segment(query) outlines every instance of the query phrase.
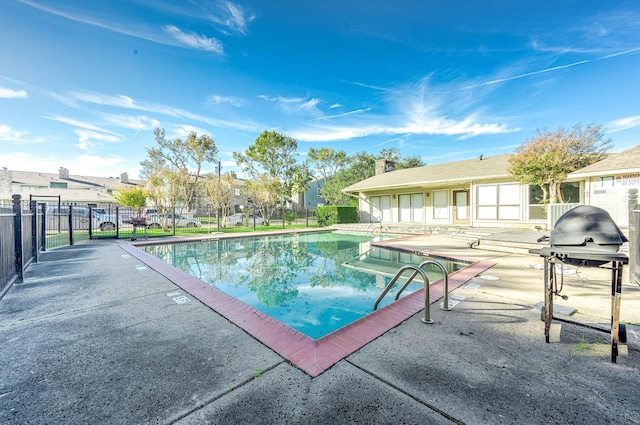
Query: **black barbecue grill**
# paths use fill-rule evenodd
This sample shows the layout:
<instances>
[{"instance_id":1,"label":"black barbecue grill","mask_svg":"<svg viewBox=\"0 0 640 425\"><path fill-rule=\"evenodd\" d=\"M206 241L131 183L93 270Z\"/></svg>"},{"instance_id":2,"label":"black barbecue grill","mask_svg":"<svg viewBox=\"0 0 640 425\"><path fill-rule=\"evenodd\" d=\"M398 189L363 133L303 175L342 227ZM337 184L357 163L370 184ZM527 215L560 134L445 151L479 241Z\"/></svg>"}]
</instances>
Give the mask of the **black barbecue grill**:
<instances>
[{"instance_id":1,"label":"black barbecue grill","mask_svg":"<svg viewBox=\"0 0 640 425\"><path fill-rule=\"evenodd\" d=\"M611 335L612 349L612 362L616 362L616 358L618 354L618 342L626 342L626 331L623 325L619 324L623 264L628 264L628 257L618 252L621 245L628 241L606 211L598 207L583 205L569 210L558 219L549 237L549 247L530 250L530 253L537 254L544 257L545 306L543 312L545 323L545 339L549 343L549 334L553 313L553 302L554 296L559 296L562 289L562 274L559 283L556 274L556 264L559 262L576 266L595 267L603 267L610 262L612 273L611 289L612 297Z\"/></svg>"},{"instance_id":2,"label":"black barbecue grill","mask_svg":"<svg viewBox=\"0 0 640 425\"><path fill-rule=\"evenodd\" d=\"M136 239L136 231L139 227L143 228L145 240L148 239L147 234L147 218L145 217L131 217L131 223L133 226L133 231L131 237L131 241L135 241Z\"/></svg>"}]
</instances>

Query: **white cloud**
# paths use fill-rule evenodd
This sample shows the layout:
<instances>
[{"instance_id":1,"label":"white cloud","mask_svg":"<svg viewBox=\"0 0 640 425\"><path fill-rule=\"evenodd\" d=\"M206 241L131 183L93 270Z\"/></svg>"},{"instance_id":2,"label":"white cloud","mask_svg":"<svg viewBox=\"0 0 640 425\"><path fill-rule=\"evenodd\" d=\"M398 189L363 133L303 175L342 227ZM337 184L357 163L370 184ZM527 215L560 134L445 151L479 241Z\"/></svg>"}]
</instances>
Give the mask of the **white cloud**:
<instances>
[{"instance_id":1,"label":"white cloud","mask_svg":"<svg viewBox=\"0 0 640 425\"><path fill-rule=\"evenodd\" d=\"M182 44L194 49L214 52L220 54L224 53L223 45L220 41L214 38L210 38L206 36L193 33L186 33L182 31L174 25L166 25L163 29Z\"/></svg>"},{"instance_id":2,"label":"white cloud","mask_svg":"<svg viewBox=\"0 0 640 425\"><path fill-rule=\"evenodd\" d=\"M242 9L240 5L228 1L226 2L221 2L214 15L210 16L211 21L233 32L246 35L248 31L248 23L253 21L255 19L255 15L249 15ZM227 33L230 31L223 31L223 32Z\"/></svg>"},{"instance_id":3,"label":"white cloud","mask_svg":"<svg viewBox=\"0 0 640 425\"><path fill-rule=\"evenodd\" d=\"M210 118L195 114L189 111L161 104L157 104L137 101L128 96L122 95L113 96L94 93L80 92L73 92L68 95L78 101L106 106L118 107L128 109L142 111L149 113L158 113L174 117L202 122L217 127L230 128L254 132L263 130L263 126L247 122L246 119L240 122L227 121Z\"/></svg>"},{"instance_id":4,"label":"white cloud","mask_svg":"<svg viewBox=\"0 0 640 425\"><path fill-rule=\"evenodd\" d=\"M28 96L27 92L23 90L18 91L3 87L0 87L0 98L27 98Z\"/></svg>"},{"instance_id":5,"label":"white cloud","mask_svg":"<svg viewBox=\"0 0 640 425\"><path fill-rule=\"evenodd\" d=\"M236 107L241 107L244 103L242 99L236 97L232 97L216 95L210 95L208 98L208 103L213 104L230 104Z\"/></svg>"},{"instance_id":6,"label":"white cloud","mask_svg":"<svg viewBox=\"0 0 640 425\"><path fill-rule=\"evenodd\" d=\"M151 130L160 126L160 121L146 116L134 116L126 114L113 114L101 113L101 117L109 124L123 128L138 130Z\"/></svg>"},{"instance_id":7,"label":"white cloud","mask_svg":"<svg viewBox=\"0 0 640 425\"><path fill-rule=\"evenodd\" d=\"M286 131L293 137L301 141L313 142L346 140L374 135L385 135L393 137L419 135L439 135L452 136L462 139L485 134L497 134L518 131L509 127L506 123L485 122L479 113L466 110L472 108L473 102L459 100L460 92L453 91L445 92L441 90L435 92L430 88L428 78L423 78L417 82L387 89L377 87L373 89L383 92L381 106L376 107L377 114L371 114L372 108L366 108L332 116L323 117L313 120L311 125ZM330 118L335 124L318 123ZM456 104L464 105L456 110Z\"/></svg>"},{"instance_id":8,"label":"white cloud","mask_svg":"<svg viewBox=\"0 0 640 425\"><path fill-rule=\"evenodd\" d=\"M111 134L116 134L106 129L87 122L79 121L72 118L65 117L57 115L52 115L44 117L47 119L60 122L71 126L99 132Z\"/></svg>"},{"instance_id":9,"label":"white cloud","mask_svg":"<svg viewBox=\"0 0 640 425\"><path fill-rule=\"evenodd\" d=\"M607 133L613 133L621 131L640 126L640 115L636 116L632 116L623 118L616 120L611 121L605 125L606 130L607 128Z\"/></svg>"},{"instance_id":10,"label":"white cloud","mask_svg":"<svg viewBox=\"0 0 640 425\"><path fill-rule=\"evenodd\" d=\"M95 16L98 12L94 9L90 12L71 11L69 5L61 5L53 6L42 4L34 0L17 0L24 4L44 12L76 22L100 28L109 31L149 41L160 44L183 47L194 48L200 50L211 51L219 54L223 53L222 44L216 39L192 33L188 34L183 32L173 25L167 25L160 30L150 29L141 24L137 17L129 17L129 22L120 18L116 23L108 16Z\"/></svg>"},{"instance_id":11,"label":"white cloud","mask_svg":"<svg viewBox=\"0 0 640 425\"><path fill-rule=\"evenodd\" d=\"M205 134L209 135L210 132L202 128L190 125L181 125L170 128L167 132L165 138L171 139L180 138L184 139L192 132L196 133L200 136ZM169 134L170 131L173 134Z\"/></svg>"},{"instance_id":12,"label":"white cloud","mask_svg":"<svg viewBox=\"0 0 640 425\"><path fill-rule=\"evenodd\" d=\"M29 133L27 132L21 132L13 129L9 126L4 124L0 124L0 141L4 141L15 142L21 143L26 141L26 138Z\"/></svg>"},{"instance_id":13,"label":"white cloud","mask_svg":"<svg viewBox=\"0 0 640 425\"><path fill-rule=\"evenodd\" d=\"M311 113L315 115L319 114L320 112L317 107L320 102L320 100L316 98L309 99L308 97L302 98L289 98L281 96L275 97L271 97L264 95L259 95L258 97L264 100L269 101L274 103L289 115L292 115L300 113Z\"/></svg>"}]
</instances>

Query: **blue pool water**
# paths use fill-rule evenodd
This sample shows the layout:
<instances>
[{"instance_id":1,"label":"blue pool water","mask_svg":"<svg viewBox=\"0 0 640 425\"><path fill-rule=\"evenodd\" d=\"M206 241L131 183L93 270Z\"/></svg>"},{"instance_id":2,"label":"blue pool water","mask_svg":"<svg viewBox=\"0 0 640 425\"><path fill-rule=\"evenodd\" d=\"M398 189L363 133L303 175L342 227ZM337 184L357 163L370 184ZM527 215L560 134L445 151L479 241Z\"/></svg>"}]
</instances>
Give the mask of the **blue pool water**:
<instances>
[{"instance_id":1,"label":"blue pool water","mask_svg":"<svg viewBox=\"0 0 640 425\"><path fill-rule=\"evenodd\" d=\"M372 246L372 242L382 238L369 235L326 232L251 237L147 246L143 248L146 252L263 312L314 339L320 338L372 312L374 302L401 266L409 264L419 265L426 257L416 254ZM469 264L438 259L451 273ZM435 267L426 270L431 282L442 278L442 272ZM421 279L416 279L402 294L408 294L424 286ZM393 289L380 304L379 308L393 301L396 293Z\"/></svg>"}]
</instances>

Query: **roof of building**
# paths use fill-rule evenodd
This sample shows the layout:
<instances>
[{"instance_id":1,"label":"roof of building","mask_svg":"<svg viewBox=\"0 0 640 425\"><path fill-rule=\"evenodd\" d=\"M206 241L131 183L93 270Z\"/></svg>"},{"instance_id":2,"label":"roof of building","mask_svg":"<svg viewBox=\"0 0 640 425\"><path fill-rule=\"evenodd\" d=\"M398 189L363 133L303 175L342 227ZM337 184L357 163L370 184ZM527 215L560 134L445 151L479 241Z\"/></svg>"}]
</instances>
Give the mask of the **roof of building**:
<instances>
[{"instance_id":1,"label":"roof of building","mask_svg":"<svg viewBox=\"0 0 640 425\"><path fill-rule=\"evenodd\" d=\"M144 181L137 179L129 179L125 172L118 177L103 177L76 175L70 175L66 169L61 168L58 173L51 173L10 170L3 168L0 172L2 179L0 186L0 199L8 200L15 194L21 194L24 199L28 199L29 195L44 197L61 196L62 200L66 202L115 202L114 197L109 193L127 187L144 185Z\"/></svg>"},{"instance_id":2,"label":"roof of building","mask_svg":"<svg viewBox=\"0 0 640 425\"><path fill-rule=\"evenodd\" d=\"M21 195L23 200L27 200L31 197L38 202L53 202L53 197L61 196L61 202L106 203L116 202L112 195L103 190L83 189L45 188L47 189L36 189L17 193ZM4 193L0 193L0 199L11 199L12 195L16 193L12 193L8 194Z\"/></svg>"},{"instance_id":3,"label":"roof of building","mask_svg":"<svg viewBox=\"0 0 640 425\"><path fill-rule=\"evenodd\" d=\"M442 184L460 183L472 181L502 179L509 177L508 166L508 154L487 157L483 156L472 159L413 168L397 170L380 174L354 184L343 189L342 192L356 192L380 189L397 189L406 187L425 186L432 186Z\"/></svg>"},{"instance_id":4,"label":"roof of building","mask_svg":"<svg viewBox=\"0 0 640 425\"><path fill-rule=\"evenodd\" d=\"M571 173L568 177L574 179L595 176L599 176L605 174L612 174L635 173L640 172L640 145L638 145L622 152L613 154L598 162Z\"/></svg>"},{"instance_id":5,"label":"roof of building","mask_svg":"<svg viewBox=\"0 0 640 425\"><path fill-rule=\"evenodd\" d=\"M69 175L69 178L60 178L59 173L47 173L23 171L11 170L12 183L28 185L49 187L51 182L58 183L67 183L67 189L78 188L85 188L90 187L110 189L118 189L124 186L135 186L144 184L143 180L129 178L127 183L122 183L119 177L102 177L75 175Z\"/></svg>"}]
</instances>

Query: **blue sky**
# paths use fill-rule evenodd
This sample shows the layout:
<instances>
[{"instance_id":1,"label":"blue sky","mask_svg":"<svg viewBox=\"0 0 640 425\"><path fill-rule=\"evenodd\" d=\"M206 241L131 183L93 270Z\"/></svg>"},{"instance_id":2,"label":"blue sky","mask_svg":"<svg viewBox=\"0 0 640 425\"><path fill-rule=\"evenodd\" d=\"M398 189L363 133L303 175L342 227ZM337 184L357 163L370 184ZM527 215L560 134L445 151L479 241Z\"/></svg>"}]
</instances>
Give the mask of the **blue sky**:
<instances>
[{"instance_id":1,"label":"blue sky","mask_svg":"<svg viewBox=\"0 0 640 425\"><path fill-rule=\"evenodd\" d=\"M263 130L274 130L297 139L301 160L311 146L376 153L385 148L398 148L404 155L419 156L428 164L507 153L535 134L536 129L602 124L618 152L640 143L640 8L637 1L514 1L330 0L318 1L114 0L99 2L51 0L3 0L0 16L0 166L15 170L55 172L62 166L79 175L117 176L124 171L136 178L147 148L154 147L153 128L164 127L168 138L184 137L192 130L215 139L224 172L236 169L231 152L245 150Z\"/></svg>"}]
</instances>

